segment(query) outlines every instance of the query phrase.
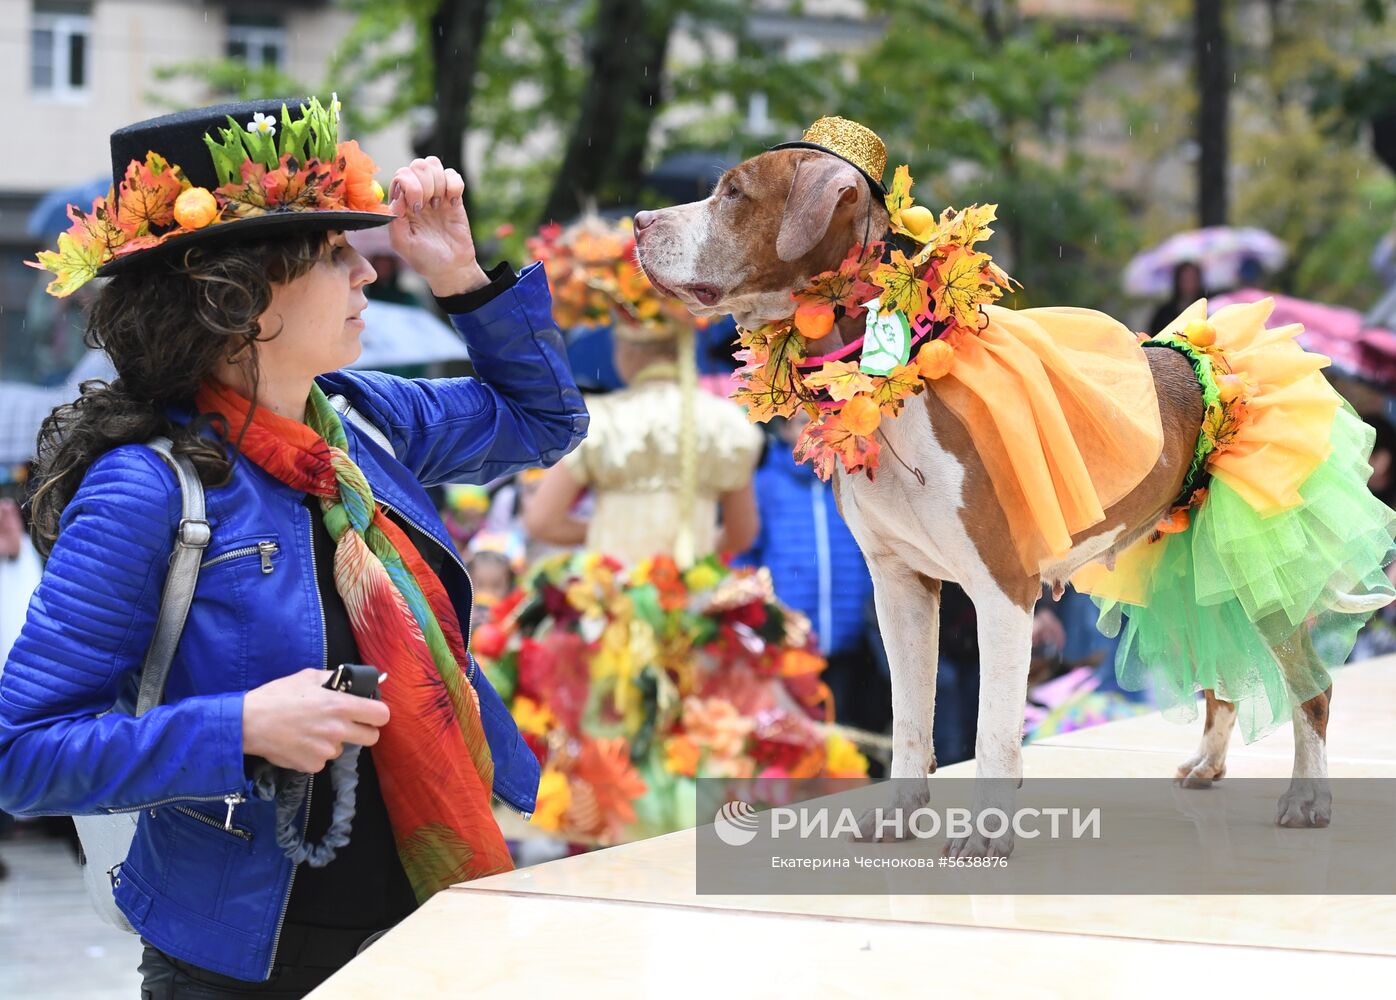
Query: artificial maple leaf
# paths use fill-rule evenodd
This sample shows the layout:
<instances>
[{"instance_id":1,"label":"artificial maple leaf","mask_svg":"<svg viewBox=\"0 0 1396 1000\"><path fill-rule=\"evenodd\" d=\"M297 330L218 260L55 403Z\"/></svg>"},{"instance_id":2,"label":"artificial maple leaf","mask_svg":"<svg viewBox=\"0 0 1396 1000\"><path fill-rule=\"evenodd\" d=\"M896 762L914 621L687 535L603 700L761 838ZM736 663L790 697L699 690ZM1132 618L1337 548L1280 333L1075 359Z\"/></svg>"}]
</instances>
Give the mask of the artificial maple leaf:
<instances>
[{"instance_id":1,"label":"artificial maple leaf","mask_svg":"<svg viewBox=\"0 0 1396 1000\"><path fill-rule=\"evenodd\" d=\"M985 280L995 283L1005 290L1011 290L1015 284L1022 288L1022 284L1014 279L1004 271L993 261L989 261L984 267Z\"/></svg>"},{"instance_id":2,"label":"artificial maple leaf","mask_svg":"<svg viewBox=\"0 0 1396 1000\"><path fill-rule=\"evenodd\" d=\"M222 195L227 199L230 212L238 217L246 217L263 214L269 206L268 197L263 185L263 180L267 172L266 165L248 159L240 165L241 180L221 185L214 194Z\"/></svg>"},{"instance_id":3,"label":"artificial maple leaf","mask_svg":"<svg viewBox=\"0 0 1396 1000\"><path fill-rule=\"evenodd\" d=\"M907 165L900 165L896 169L892 183L885 200L886 205L889 215L894 215L912 204L910 192L912 184L912 179Z\"/></svg>"},{"instance_id":4,"label":"artificial maple leaf","mask_svg":"<svg viewBox=\"0 0 1396 1000\"><path fill-rule=\"evenodd\" d=\"M70 204L67 211L71 224L67 232L81 243L93 243L110 251L127 239L127 235L113 220L110 206L113 195L110 191L107 197L94 200L91 212L85 212Z\"/></svg>"},{"instance_id":5,"label":"artificial maple leaf","mask_svg":"<svg viewBox=\"0 0 1396 1000\"><path fill-rule=\"evenodd\" d=\"M833 400L843 402L862 392L870 392L873 388L873 379L862 371L857 362L830 361L825 363L819 371L804 378L804 386L813 389L826 388Z\"/></svg>"},{"instance_id":6,"label":"artificial maple leaf","mask_svg":"<svg viewBox=\"0 0 1396 1000\"><path fill-rule=\"evenodd\" d=\"M158 153L148 152L146 162L132 161L121 184L116 223L130 235L145 235L155 228L162 228L172 224L174 205L179 194L189 185L177 167L172 167Z\"/></svg>"},{"instance_id":7,"label":"artificial maple leaf","mask_svg":"<svg viewBox=\"0 0 1396 1000\"><path fill-rule=\"evenodd\" d=\"M764 422L775 416L791 416L809 393L804 388L796 366L804 357L803 338L790 327L770 336L764 363L756 367L739 371L738 375L745 384L731 396L735 401L747 407L749 421Z\"/></svg>"},{"instance_id":8,"label":"artificial maple leaf","mask_svg":"<svg viewBox=\"0 0 1396 1000\"><path fill-rule=\"evenodd\" d=\"M893 250L890 261L877 267L872 273L872 280L883 289L880 310L885 313L898 309L908 317L918 316L926 309L929 293L927 282L917 275L915 262L910 260L899 250Z\"/></svg>"},{"instance_id":9,"label":"artificial maple leaf","mask_svg":"<svg viewBox=\"0 0 1396 1000\"><path fill-rule=\"evenodd\" d=\"M880 447L874 438L855 435L842 423L837 413L828 412L806 426L795 446L794 457L799 462L810 461L817 475L826 480L832 476L836 461L841 461L847 472L855 472L862 468L876 468Z\"/></svg>"},{"instance_id":10,"label":"artificial maple leaf","mask_svg":"<svg viewBox=\"0 0 1396 1000\"><path fill-rule=\"evenodd\" d=\"M997 286L984 280L982 273L990 255L956 246L944 259L931 264L934 277L935 320L940 321L952 320L973 329L979 327L978 308L980 304L998 298L1001 292Z\"/></svg>"},{"instance_id":11,"label":"artificial maple leaf","mask_svg":"<svg viewBox=\"0 0 1396 1000\"><path fill-rule=\"evenodd\" d=\"M97 242L84 242L77 239L69 232L59 234L57 251L42 251L37 254L37 261L26 261L30 266L52 272L57 277L45 288L49 294L60 298L65 297L96 276L97 269L104 263L106 255L105 247Z\"/></svg>"},{"instance_id":12,"label":"artificial maple leaf","mask_svg":"<svg viewBox=\"0 0 1396 1000\"><path fill-rule=\"evenodd\" d=\"M994 233L987 225L996 219L997 204L979 205L975 204L967 207L951 216L946 227L947 237L964 247L970 247L974 244L990 237Z\"/></svg>"},{"instance_id":13,"label":"artificial maple leaf","mask_svg":"<svg viewBox=\"0 0 1396 1000\"><path fill-rule=\"evenodd\" d=\"M857 317L863 310L862 304L877 296L877 290L862 279L863 272L881 253L881 243L864 246L855 245L837 268L815 276L792 297L802 306L825 305L829 307L842 306L848 316Z\"/></svg>"},{"instance_id":14,"label":"artificial maple leaf","mask_svg":"<svg viewBox=\"0 0 1396 1000\"><path fill-rule=\"evenodd\" d=\"M892 416L898 413L906 397L920 392L924 386L918 365L914 362L896 367L887 376L877 379L871 393L872 398L878 405L883 415Z\"/></svg>"}]
</instances>

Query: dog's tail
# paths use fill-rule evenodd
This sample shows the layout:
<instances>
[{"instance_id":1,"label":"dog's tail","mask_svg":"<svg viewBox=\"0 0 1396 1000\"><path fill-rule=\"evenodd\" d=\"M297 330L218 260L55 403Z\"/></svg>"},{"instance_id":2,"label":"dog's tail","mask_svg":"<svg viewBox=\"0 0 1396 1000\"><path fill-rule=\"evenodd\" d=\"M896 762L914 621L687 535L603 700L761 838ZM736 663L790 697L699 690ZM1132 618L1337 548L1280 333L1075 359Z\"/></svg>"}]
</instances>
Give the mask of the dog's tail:
<instances>
[{"instance_id":1,"label":"dog's tail","mask_svg":"<svg viewBox=\"0 0 1396 1000\"><path fill-rule=\"evenodd\" d=\"M1335 593L1331 595L1329 602L1330 609L1343 614L1352 614L1363 615L1370 614L1385 607L1396 600L1396 595L1373 591L1361 594L1347 593Z\"/></svg>"}]
</instances>

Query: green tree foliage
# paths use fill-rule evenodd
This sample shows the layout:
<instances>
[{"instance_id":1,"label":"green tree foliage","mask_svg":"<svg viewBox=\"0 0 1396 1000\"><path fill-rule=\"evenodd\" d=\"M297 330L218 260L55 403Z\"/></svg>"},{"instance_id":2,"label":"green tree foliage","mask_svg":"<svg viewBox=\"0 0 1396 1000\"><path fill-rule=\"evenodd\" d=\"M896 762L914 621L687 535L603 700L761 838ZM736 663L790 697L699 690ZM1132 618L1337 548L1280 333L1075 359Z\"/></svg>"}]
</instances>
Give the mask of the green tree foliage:
<instances>
[{"instance_id":1,"label":"green tree foliage","mask_svg":"<svg viewBox=\"0 0 1396 1000\"><path fill-rule=\"evenodd\" d=\"M780 138L792 138L819 115L835 113L861 121L879 133L888 145L890 167L906 161L916 180L916 200L933 207L982 201L1000 203L998 234L988 247L1025 286L1014 304L1061 302L1105 307L1112 303L1120 258L1131 249L1123 198L1108 182L1110 166L1093 154L1085 140L1084 101L1125 50L1118 38L1022 17L1013 0L873 0L869 9L882 28L871 46L844 56L792 63L749 37L741 39L738 59L698 67L677 82L675 99L701 103L716 93L730 95L737 109L725 116L709 116L683 136L690 145L706 145L732 134L735 155L750 155ZM755 93L764 94L779 134L747 134L740 110Z\"/></svg>"}]
</instances>

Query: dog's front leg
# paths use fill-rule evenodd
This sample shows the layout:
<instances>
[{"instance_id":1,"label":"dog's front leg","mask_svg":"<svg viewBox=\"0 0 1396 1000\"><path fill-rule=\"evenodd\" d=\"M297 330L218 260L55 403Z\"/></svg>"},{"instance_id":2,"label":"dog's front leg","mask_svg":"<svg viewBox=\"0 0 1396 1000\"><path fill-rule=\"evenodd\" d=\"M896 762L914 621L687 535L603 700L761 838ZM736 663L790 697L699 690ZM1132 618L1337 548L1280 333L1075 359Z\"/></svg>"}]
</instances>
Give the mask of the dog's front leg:
<instances>
[{"instance_id":1,"label":"dog's front leg","mask_svg":"<svg viewBox=\"0 0 1396 1000\"><path fill-rule=\"evenodd\" d=\"M885 558L870 561L876 611L890 667L893 717L893 754L890 772L894 790L893 809L906 816L929 803L928 774L935 770L933 739L941 584L899 562ZM870 812L860 823L860 831L866 839L887 835Z\"/></svg>"},{"instance_id":2,"label":"dog's front leg","mask_svg":"<svg viewBox=\"0 0 1396 1000\"><path fill-rule=\"evenodd\" d=\"M1026 593L1010 596L995 586L977 588L972 595L975 604L980 655L980 690L976 752L975 816L983 816L986 810L996 809L1012 820L1016 791L1022 779L1022 732L1032 638L1033 603ZM1014 845L1011 825L1003 834L991 837L977 830L968 837L954 839L946 850L951 857L1010 855ZM990 827L997 830L997 820Z\"/></svg>"}]
</instances>

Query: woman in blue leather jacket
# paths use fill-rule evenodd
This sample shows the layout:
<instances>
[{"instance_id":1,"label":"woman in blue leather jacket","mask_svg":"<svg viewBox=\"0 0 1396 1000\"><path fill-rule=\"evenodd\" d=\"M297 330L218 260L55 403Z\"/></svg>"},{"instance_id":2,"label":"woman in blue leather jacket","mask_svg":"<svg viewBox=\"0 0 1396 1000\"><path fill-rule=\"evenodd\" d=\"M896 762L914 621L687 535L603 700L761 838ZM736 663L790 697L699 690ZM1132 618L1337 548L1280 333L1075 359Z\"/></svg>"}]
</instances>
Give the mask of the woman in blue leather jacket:
<instances>
[{"instance_id":1,"label":"woman in blue leather jacket","mask_svg":"<svg viewBox=\"0 0 1396 1000\"><path fill-rule=\"evenodd\" d=\"M541 268L480 270L457 175L432 156L396 171L384 205L367 155L337 136L339 108L312 101L295 111L267 100L155 118L112 134L115 194L75 218L57 254L39 256L64 295L91 276L106 277L89 321L90 338L109 352L119 377L109 385L88 383L77 402L54 412L42 430L32 533L49 562L0 680L0 809L20 815L140 812L131 852L111 873L115 903L144 940L143 997L302 996L443 885L508 868L508 854L489 812L492 797L525 814L532 810L539 769L500 700L468 654L471 584L423 487L446 482L477 482L556 461L584 437L588 416L568 368ZM344 231L387 223L397 253L425 278L467 345L478 378L415 380L342 369L357 358L370 266L348 243ZM144 442L162 434L193 461L205 486L211 537L161 704L137 718L129 713L181 518L181 494L172 470ZM326 765L358 745L356 808L349 839L323 867L295 863L277 840L277 803L255 795L257 774L314 775L295 822L312 845L333 823ZM364 661L386 672L379 702L324 689L326 667ZM329 398L342 397L378 434L340 417Z\"/></svg>"}]
</instances>

